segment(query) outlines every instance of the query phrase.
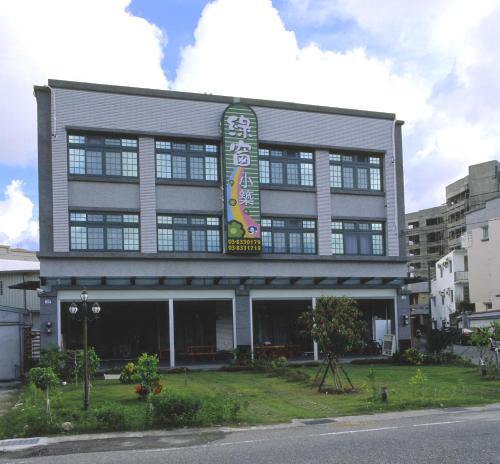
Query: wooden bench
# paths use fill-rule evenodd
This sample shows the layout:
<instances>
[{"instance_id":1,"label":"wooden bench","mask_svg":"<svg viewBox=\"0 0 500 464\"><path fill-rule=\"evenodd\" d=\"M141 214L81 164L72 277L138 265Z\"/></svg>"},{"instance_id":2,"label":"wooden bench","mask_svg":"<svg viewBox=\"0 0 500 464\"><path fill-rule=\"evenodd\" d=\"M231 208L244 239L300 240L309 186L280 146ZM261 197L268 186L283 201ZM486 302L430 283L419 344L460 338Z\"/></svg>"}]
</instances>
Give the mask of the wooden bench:
<instances>
[{"instance_id":1,"label":"wooden bench","mask_svg":"<svg viewBox=\"0 0 500 464\"><path fill-rule=\"evenodd\" d=\"M210 358L215 362L217 352L216 351L216 347L212 345L203 345L199 346L187 346L187 355L191 357L192 362L194 363L196 358L204 358L202 357Z\"/></svg>"}]
</instances>

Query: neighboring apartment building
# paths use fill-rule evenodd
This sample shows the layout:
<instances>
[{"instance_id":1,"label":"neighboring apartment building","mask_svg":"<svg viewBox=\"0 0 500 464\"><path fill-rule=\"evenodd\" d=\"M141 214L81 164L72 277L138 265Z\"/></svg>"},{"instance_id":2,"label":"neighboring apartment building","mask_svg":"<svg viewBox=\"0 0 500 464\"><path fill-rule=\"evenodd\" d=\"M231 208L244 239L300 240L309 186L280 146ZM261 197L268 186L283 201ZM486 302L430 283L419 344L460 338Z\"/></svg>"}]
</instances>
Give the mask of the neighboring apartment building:
<instances>
[{"instance_id":1,"label":"neighboring apartment building","mask_svg":"<svg viewBox=\"0 0 500 464\"><path fill-rule=\"evenodd\" d=\"M486 201L500 195L500 162L494 160L469 166L468 175L446 186L446 203L440 206L406 214L406 232L408 241L409 257L409 272L423 278L428 278L428 269L431 269L431 278L435 277L433 271L436 261L445 254L461 246L461 236L465 233L466 227L465 217L466 213L483 207Z\"/></svg>"},{"instance_id":2,"label":"neighboring apartment building","mask_svg":"<svg viewBox=\"0 0 500 464\"><path fill-rule=\"evenodd\" d=\"M322 295L355 297L370 327L376 327L376 321L390 319L390 331L398 337L402 347L409 345L410 334L403 317L409 315L408 300L400 290L407 279L401 122L392 114L207 95L50 80L48 86L35 87L38 110L41 281L44 294L41 300L41 324L52 324L52 334L43 333L42 346L77 347L81 342L81 327L68 314L69 303L79 300L80 290L86 286L90 301L99 301L102 308L99 320L90 326L89 340L103 358L132 358L143 351L156 352L170 365L227 359L234 347L249 347L254 355L282 352L289 357L306 356L318 358L317 348L301 330L297 317Z\"/></svg>"},{"instance_id":3,"label":"neighboring apartment building","mask_svg":"<svg viewBox=\"0 0 500 464\"><path fill-rule=\"evenodd\" d=\"M427 279L430 273L432 279L435 275L434 271L436 262L446 251L446 231L445 208L441 206L406 214L406 218L409 262L409 272L414 275Z\"/></svg>"},{"instance_id":4,"label":"neighboring apartment building","mask_svg":"<svg viewBox=\"0 0 500 464\"><path fill-rule=\"evenodd\" d=\"M435 268L435 277L431 283L432 288L431 293L431 316L433 324L437 328L449 326L450 322L450 315L454 314L458 315L464 309L460 302L468 302L469 297L468 280L468 259L466 250L462 249L458 249L452 251L436 262Z\"/></svg>"},{"instance_id":5,"label":"neighboring apartment building","mask_svg":"<svg viewBox=\"0 0 500 464\"><path fill-rule=\"evenodd\" d=\"M475 313L469 314L464 322L464 327L479 327L489 325L491 321L500 321L500 280L499 276L500 266L500 197L486 202L483 208L466 214L467 233L464 238L464 246L468 251L469 271L468 276L470 292L470 301L475 307Z\"/></svg>"},{"instance_id":6,"label":"neighboring apartment building","mask_svg":"<svg viewBox=\"0 0 500 464\"><path fill-rule=\"evenodd\" d=\"M39 284L39 264L35 252L19 249L15 249L0 245L0 381L16 379L20 376L27 358L31 358L31 332L39 330L39 312L40 304L36 289Z\"/></svg>"}]
</instances>

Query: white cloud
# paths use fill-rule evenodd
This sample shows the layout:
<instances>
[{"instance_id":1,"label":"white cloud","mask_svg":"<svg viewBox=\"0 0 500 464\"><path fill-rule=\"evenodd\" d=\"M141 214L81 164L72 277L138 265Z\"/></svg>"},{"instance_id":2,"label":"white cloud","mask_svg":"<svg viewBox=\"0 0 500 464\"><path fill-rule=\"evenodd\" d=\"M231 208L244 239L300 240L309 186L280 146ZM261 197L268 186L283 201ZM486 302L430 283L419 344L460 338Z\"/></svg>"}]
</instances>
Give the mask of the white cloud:
<instances>
[{"instance_id":1,"label":"white cloud","mask_svg":"<svg viewBox=\"0 0 500 464\"><path fill-rule=\"evenodd\" d=\"M178 90L195 91L301 102L306 103L394 112L401 118L408 119L410 125L421 119L429 116L431 108L425 103L433 88L425 79L395 72L392 61L369 56L362 47L344 52L323 50L313 42L303 48L298 45L294 32L288 31L270 0L218 0L205 7L195 32L195 44L185 48L173 87Z\"/></svg>"},{"instance_id":2,"label":"white cloud","mask_svg":"<svg viewBox=\"0 0 500 464\"><path fill-rule=\"evenodd\" d=\"M17 0L1 2L0 9L0 124L5 129L0 132L0 162L13 165L34 163L36 156L36 108L32 90L33 84L44 85L49 78L159 88L167 88L167 81L161 67L162 48L166 40L159 28L143 19L132 15L126 10L131 0Z\"/></svg>"},{"instance_id":3,"label":"white cloud","mask_svg":"<svg viewBox=\"0 0 500 464\"><path fill-rule=\"evenodd\" d=\"M8 245L33 249L38 249L38 222L33 218L34 204L25 194L22 188L22 181L18 180L13 180L6 188L4 192L4 199L0 201L0 243Z\"/></svg>"}]
</instances>

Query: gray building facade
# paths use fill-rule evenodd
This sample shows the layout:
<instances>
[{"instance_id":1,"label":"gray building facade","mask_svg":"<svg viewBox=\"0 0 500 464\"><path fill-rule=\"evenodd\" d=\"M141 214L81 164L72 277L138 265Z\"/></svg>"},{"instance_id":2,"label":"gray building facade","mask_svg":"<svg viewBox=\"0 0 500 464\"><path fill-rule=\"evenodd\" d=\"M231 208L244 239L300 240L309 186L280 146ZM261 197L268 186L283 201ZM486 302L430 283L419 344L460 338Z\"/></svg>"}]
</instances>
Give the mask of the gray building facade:
<instances>
[{"instance_id":1,"label":"gray building facade","mask_svg":"<svg viewBox=\"0 0 500 464\"><path fill-rule=\"evenodd\" d=\"M38 109L38 135L40 212L41 324L51 323L52 333L42 333L42 347L71 347L79 343L78 325L68 317L67 308L84 286L102 306L102 316L91 331L90 340L106 358L129 358L141 351L156 351L173 366L186 361L210 360L238 346L249 347L254 355L272 345L293 357L298 354L318 357L317 349L300 335L296 317L323 295L344 295L356 298L368 321L386 317L391 319L393 333L406 345L411 337L402 317L408 313L408 302L401 290L407 271L406 254L401 123L391 114L207 95L50 80L47 86L35 86ZM226 252L221 119L226 108L235 102L250 107L258 120L258 173L262 223L262 254L231 254Z\"/></svg>"}]
</instances>

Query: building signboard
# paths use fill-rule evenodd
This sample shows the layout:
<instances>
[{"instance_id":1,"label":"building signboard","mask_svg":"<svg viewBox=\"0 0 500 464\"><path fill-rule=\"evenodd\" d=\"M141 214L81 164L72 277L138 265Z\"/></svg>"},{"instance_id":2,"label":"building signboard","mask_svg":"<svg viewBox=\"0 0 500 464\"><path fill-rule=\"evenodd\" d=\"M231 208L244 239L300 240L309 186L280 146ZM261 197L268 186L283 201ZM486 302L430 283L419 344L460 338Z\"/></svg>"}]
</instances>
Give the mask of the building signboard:
<instances>
[{"instance_id":1,"label":"building signboard","mask_svg":"<svg viewBox=\"0 0 500 464\"><path fill-rule=\"evenodd\" d=\"M249 106L237 103L228 106L223 115L222 125L223 137L223 174L225 207L224 208L224 228L225 252L242 254L251 253L260 253L262 249L258 153L257 117Z\"/></svg>"}]
</instances>

